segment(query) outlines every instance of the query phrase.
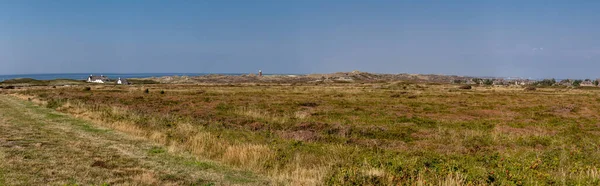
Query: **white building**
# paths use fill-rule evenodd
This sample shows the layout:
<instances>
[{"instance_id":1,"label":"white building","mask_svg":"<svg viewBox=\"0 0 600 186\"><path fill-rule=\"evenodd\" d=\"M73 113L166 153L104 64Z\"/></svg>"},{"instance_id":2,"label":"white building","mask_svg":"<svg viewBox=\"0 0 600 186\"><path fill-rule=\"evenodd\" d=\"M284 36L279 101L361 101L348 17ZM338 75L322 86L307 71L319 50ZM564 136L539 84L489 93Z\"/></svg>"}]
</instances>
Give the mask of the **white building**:
<instances>
[{"instance_id":1,"label":"white building","mask_svg":"<svg viewBox=\"0 0 600 186\"><path fill-rule=\"evenodd\" d=\"M120 76L116 82L117 84L122 85L129 85L130 84L127 79L121 79Z\"/></svg>"},{"instance_id":2,"label":"white building","mask_svg":"<svg viewBox=\"0 0 600 186\"><path fill-rule=\"evenodd\" d=\"M98 76L90 75L87 80L87 82L96 83L105 83L111 81L107 78L109 77L103 76L104 75Z\"/></svg>"}]
</instances>

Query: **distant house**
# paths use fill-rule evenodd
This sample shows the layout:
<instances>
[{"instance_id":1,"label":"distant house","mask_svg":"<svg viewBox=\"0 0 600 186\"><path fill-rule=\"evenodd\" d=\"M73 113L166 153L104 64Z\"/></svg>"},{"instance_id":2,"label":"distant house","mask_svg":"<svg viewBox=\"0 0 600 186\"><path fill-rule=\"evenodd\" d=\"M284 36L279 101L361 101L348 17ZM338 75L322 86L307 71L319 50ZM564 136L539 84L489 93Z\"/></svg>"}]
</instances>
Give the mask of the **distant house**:
<instances>
[{"instance_id":1,"label":"distant house","mask_svg":"<svg viewBox=\"0 0 600 186\"><path fill-rule=\"evenodd\" d=\"M518 85L516 86L521 85L526 85L526 80L519 79L514 81L514 85Z\"/></svg>"},{"instance_id":2,"label":"distant house","mask_svg":"<svg viewBox=\"0 0 600 186\"><path fill-rule=\"evenodd\" d=\"M98 76L90 75L87 80L87 82L96 83L105 83L110 81L111 80L107 77L102 75Z\"/></svg>"},{"instance_id":3,"label":"distant house","mask_svg":"<svg viewBox=\"0 0 600 186\"><path fill-rule=\"evenodd\" d=\"M588 81L584 81L580 83L580 86L585 87L591 87L595 86L593 82L590 80L586 80Z\"/></svg>"},{"instance_id":4,"label":"distant house","mask_svg":"<svg viewBox=\"0 0 600 186\"><path fill-rule=\"evenodd\" d=\"M569 79L563 79L565 80L561 80L559 83L560 86L566 86L570 87L573 86L573 82Z\"/></svg>"},{"instance_id":5,"label":"distant house","mask_svg":"<svg viewBox=\"0 0 600 186\"><path fill-rule=\"evenodd\" d=\"M120 76L116 82L116 84L123 85L129 85L130 84L127 79L121 79Z\"/></svg>"},{"instance_id":6,"label":"distant house","mask_svg":"<svg viewBox=\"0 0 600 186\"><path fill-rule=\"evenodd\" d=\"M522 85L520 86L528 85L532 85L536 83L537 81L526 79L519 79L515 81L514 84L517 85Z\"/></svg>"},{"instance_id":7,"label":"distant house","mask_svg":"<svg viewBox=\"0 0 600 186\"><path fill-rule=\"evenodd\" d=\"M507 83L505 80L501 79L497 79L492 81L494 82L491 84L496 85L506 85Z\"/></svg>"}]
</instances>

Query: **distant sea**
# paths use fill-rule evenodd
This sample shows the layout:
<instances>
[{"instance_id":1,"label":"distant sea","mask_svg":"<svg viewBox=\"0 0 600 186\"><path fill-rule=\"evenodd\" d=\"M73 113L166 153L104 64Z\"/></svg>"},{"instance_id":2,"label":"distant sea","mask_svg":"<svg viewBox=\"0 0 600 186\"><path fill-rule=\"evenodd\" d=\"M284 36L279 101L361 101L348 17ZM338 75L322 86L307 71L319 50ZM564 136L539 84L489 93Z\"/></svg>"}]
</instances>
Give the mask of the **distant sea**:
<instances>
[{"instance_id":1,"label":"distant sea","mask_svg":"<svg viewBox=\"0 0 600 186\"><path fill-rule=\"evenodd\" d=\"M90 74L84 73L66 73L62 74L29 74L7 75L0 75L0 82L8 79L25 78L30 78L40 80L66 79L84 80L87 79ZM175 76L198 76L210 74L208 73L94 73L93 75L102 75L106 76L111 79L124 78L144 78L152 77ZM243 75L240 73L210 73L211 74L234 75Z\"/></svg>"}]
</instances>

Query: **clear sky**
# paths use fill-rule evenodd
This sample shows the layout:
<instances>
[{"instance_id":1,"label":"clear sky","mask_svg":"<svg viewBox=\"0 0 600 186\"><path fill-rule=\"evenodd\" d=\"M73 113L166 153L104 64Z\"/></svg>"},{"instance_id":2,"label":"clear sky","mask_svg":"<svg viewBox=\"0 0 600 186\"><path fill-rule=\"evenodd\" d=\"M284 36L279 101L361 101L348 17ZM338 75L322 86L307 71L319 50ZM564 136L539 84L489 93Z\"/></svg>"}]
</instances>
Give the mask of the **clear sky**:
<instances>
[{"instance_id":1,"label":"clear sky","mask_svg":"<svg viewBox=\"0 0 600 186\"><path fill-rule=\"evenodd\" d=\"M221 73L254 73L260 69L267 73L321 73L356 70L383 73L424 73L487 76L504 76L574 78L600 78L600 1L532 1L486 0L467 1L339 0L190 0L186 1L118 0L111 1L73 0L5 0L0 2L0 74L45 73L87 73L102 72L125 73L160 72Z\"/></svg>"}]
</instances>

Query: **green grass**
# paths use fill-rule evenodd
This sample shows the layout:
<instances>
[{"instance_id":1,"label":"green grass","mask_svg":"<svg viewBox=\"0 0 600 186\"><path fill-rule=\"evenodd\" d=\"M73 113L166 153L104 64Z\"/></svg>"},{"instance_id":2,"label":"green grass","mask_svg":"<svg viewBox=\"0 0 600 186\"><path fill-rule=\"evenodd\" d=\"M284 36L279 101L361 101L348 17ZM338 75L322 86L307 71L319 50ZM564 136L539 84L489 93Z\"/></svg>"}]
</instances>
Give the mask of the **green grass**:
<instances>
[{"instance_id":1,"label":"green grass","mask_svg":"<svg viewBox=\"0 0 600 186\"><path fill-rule=\"evenodd\" d=\"M158 154L165 153L166 151L164 148L160 147L152 147L149 151L150 154Z\"/></svg>"},{"instance_id":2,"label":"green grass","mask_svg":"<svg viewBox=\"0 0 600 186\"><path fill-rule=\"evenodd\" d=\"M212 163L200 161L192 161L190 162L186 162L187 165L191 165L199 168L200 169L211 169L216 168L216 165Z\"/></svg>"},{"instance_id":3,"label":"green grass","mask_svg":"<svg viewBox=\"0 0 600 186\"><path fill-rule=\"evenodd\" d=\"M144 84L158 84L160 83L152 80L138 79L128 79L129 82L135 85Z\"/></svg>"},{"instance_id":4,"label":"green grass","mask_svg":"<svg viewBox=\"0 0 600 186\"><path fill-rule=\"evenodd\" d=\"M0 185L6 185L5 172L7 170L4 170L4 166L2 165L5 163L0 163ZM0 153L0 161L2 162L6 162L4 155L4 154L1 150Z\"/></svg>"},{"instance_id":5,"label":"green grass","mask_svg":"<svg viewBox=\"0 0 600 186\"><path fill-rule=\"evenodd\" d=\"M222 179L229 175L247 176L247 184L254 185L261 185L268 184L263 178L248 174L223 165L215 164L213 169L207 169L183 163L195 161L195 158L186 153L171 153L166 151L164 146L158 146L150 142L118 133L106 132L89 122L60 113L52 109L37 106L28 101L21 100L5 95L0 95L0 126L4 130L0 130L0 138L3 144L0 148L0 181L0 185L99 185L103 184L152 185L174 184L179 185L198 185L212 183L230 185L239 182ZM157 154L153 156L147 156L148 152Z\"/></svg>"}]
</instances>

